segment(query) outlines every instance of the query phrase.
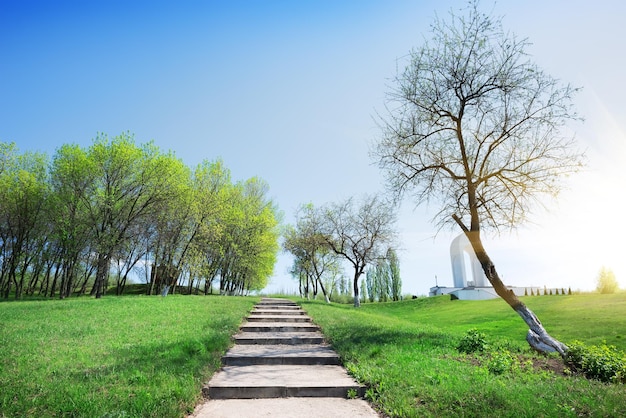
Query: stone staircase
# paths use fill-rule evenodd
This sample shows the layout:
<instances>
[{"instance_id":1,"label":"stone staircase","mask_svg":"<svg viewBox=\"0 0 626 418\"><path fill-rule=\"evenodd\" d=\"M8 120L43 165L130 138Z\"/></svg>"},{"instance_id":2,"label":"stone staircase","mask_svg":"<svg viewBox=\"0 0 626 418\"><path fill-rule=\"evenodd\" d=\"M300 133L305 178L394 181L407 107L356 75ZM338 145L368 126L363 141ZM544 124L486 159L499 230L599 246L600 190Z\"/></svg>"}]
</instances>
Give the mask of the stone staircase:
<instances>
[{"instance_id":1,"label":"stone staircase","mask_svg":"<svg viewBox=\"0 0 626 418\"><path fill-rule=\"evenodd\" d=\"M205 396L211 399L250 399L304 397L334 397L363 396L363 388L347 374L334 350L326 343L319 329L299 306L292 301L281 299L264 298L255 308L249 316L246 323L240 327L240 332L234 336L235 344L222 358L223 368L215 374L203 391Z\"/></svg>"}]
</instances>

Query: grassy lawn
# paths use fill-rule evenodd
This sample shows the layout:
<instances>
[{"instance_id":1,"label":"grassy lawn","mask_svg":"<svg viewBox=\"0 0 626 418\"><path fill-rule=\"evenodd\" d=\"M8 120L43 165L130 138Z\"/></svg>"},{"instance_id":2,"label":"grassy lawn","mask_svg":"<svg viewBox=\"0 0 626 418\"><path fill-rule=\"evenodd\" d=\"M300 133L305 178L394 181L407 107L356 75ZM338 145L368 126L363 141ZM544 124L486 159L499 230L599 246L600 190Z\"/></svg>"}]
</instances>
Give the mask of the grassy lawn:
<instances>
[{"instance_id":1,"label":"grassy lawn","mask_svg":"<svg viewBox=\"0 0 626 418\"><path fill-rule=\"evenodd\" d=\"M579 416L610 417L626 416L626 391L623 384L607 384L577 376L564 375L552 366L561 364L559 357L546 357L531 352L524 340L527 328L520 318L502 300L482 301L451 301L447 296L394 303L364 304L359 310L347 305L329 305L316 301L299 301L323 330L351 373L369 387L366 395L385 415L402 417L455 416L479 417L488 416L521 417L575 417ZM626 351L626 292L614 295L588 295L525 297L525 302L538 316L552 335L566 343L576 339L588 344L599 344L605 341ZM484 354L463 355L456 348L461 338L471 327L485 333L493 349Z\"/></svg>"},{"instance_id":2,"label":"grassy lawn","mask_svg":"<svg viewBox=\"0 0 626 418\"><path fill-rule=\"evenodd\" d=\"M179 417L191 412L201 396L201 386L220 367L220 357L231 343L230 338L259 298L171 295L165 298L138 296L116 297L107 296L99 300L86 298L48 301L0 302L0 417L23 416L110 417Z\"/></svg>"}]
</instances>

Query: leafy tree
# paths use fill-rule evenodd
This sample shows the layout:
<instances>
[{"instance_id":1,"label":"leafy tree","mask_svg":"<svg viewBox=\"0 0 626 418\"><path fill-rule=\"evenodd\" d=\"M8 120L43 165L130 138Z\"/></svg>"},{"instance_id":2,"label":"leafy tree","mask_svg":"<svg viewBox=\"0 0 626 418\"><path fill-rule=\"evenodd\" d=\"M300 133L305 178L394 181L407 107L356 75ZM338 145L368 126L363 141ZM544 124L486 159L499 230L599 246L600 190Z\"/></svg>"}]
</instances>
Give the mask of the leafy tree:
<instances>
[{"instance_id":1,"label":"leafy tree","mask_svg":"<svg viewBox=\"0 0 626 418\"><path fill-rule=\"evenodd\" d=\"M47 156L37 153L28 153L19 154L14 144L3 144L0 148L0 257L2 264L0 271L0 290L6 299L13 287L16 299L21 298L27 278L27 274L41 252L49 232L49 225L45 216L46 204L49 198L49 186L47 180Z\"/></svg>"},{"instance_id":2,"label":"leafy tree","mask_svg":"<svg viewBox=\"0 0 626 418\"><path fill-rule=\"evenodd\" d=\"M596 282L596 289L599 293L604 294L610 294L614 293L619 289L619 285L617 281L616 277L613 271L603 266L600 270L597 277Z\"/></svg>"},{"instance_id":3,"label":"leafy tree","mask_svg":"<svg viewBox=\"0 0 626 418\"><path fill-rule=\"evenodd\" d=\"M94 180L94 170L86 152L77 145L64 145L58 149L53 158L50 176L52 195L51 215L54 220L53 227L52 245L58 250L58 261L56 265L61 274L59 298L69 297L78 280L80 272L84 270L90 262L89 251L92 234L85 203L89 200L88 192ZM49 290L51 297L55 290L54 284Z\"/></svg>"},{"instance_id":4,"label":"leafy tree","mask_svg":"<svg viewBox=\"0 0 626 418\"><path fill-rule=\"evenodd\" d=\"M94 181L89 190L89 199L86 204L92 234L95 240L94 248L97 255L96 276L92 292L98 299L105 291L112 259L128 239L137 239L135 226L156 215L163 201L173 198L178 190L170 186L176 173L174 159L161 155L157 147L151 142L140 147L134 144L134 136L124 133L110 140L106 135L99 135L87 152L94 171Z\"/></svg>"},{"instance_id":5,"label":"leafy tree","mask_svg":"<svg viewBox=\"0 0 626 418\"><path fill-rule=\"evenodd\" d=\"M561 83L544 72L528 59L526 39L519 39L502 28L501 19L480 13L477 0L469 3L467 17L450 13L450 20L436 19L431 28L432 39L410 53L407 67L396 76L387 106L388 114L381 119L382 137L373 152L387 176L390 189L399 195L410 194L417 204L428 202L440 206L433 220L440 227L459 227L467 236L486 276L498 294L522 317L529 327L528 342L538 350L565 352L567 347L549 335L536 317L503 283L482 242L482 232L513 229L525 221L533 204L541 203L543 196L555 196L560 189L559 179L580 169L584 159L572 138L563 133L565 124L578 118L571 105L576 89Z\"/></svg>"},{"instance_id":6,"label":"leafy tree","mask_svg":"<svg viewBox=\"0 0 626 418\"><path fill-rule=\"evenodd\" d=\"M364 272L366 267L377 259L381 257L384 246L392 242L395 238L394 226L396 218L395 210L392 204L384 201L379 196L366 196L357 205L352 198L343 202L331 204L321 209L321 216L323 236L331 250L351 264L354 270L353 279L353 285L354 307L360 307L359 290L359 279Z\"/></svg>"},{"instance_id":7,"label":"leafy tree","mask_svg":"<svg viewBox=\"0 0 626 418\"><path fill-rule=\"evenodd\" d=\"M193 268L204 281L205 285L204 290L205 294L212 290L212 283L218 277L222 261L225 254L225 221L229 206L229 200L233 190L230 171L226 168L222 160L211 162L205 160L195 168L193 185L194 195L194 207L195 219L194 238L191 245Z\"/></svg>"},{"instance_id":8,"label":"leafy tree","mask_svg":"<svg viewBox=\"0 0 626 418\"><path fill-rule=\"evenodd\" d=\"M227 201L227 209L224 219L220 220L224 228L222 248L223 252L220 269L220 292L224 294L245 294L252 290L260 290L265 287L273 271L279 248L278 240L279 234L280 212L271 200L266 197L270 187L264 181L258 178L251 178L244 182L240 182L233 187Z\"/></svg>"},{"instance_id":9,"label":"leafy tree","mask_svg":"<svg viewBox=\"0 0 626 418\"><path fill-rule=\"evenodd\" d=\"M392 300L396 301L400 300L401 295L402 291L402 282L400 272L399 260L395 251L391 247L387 252L386 258L388 263L389 273L391 283L390 284L390 288L391 296Z\"/></svg>"}]
</instances>

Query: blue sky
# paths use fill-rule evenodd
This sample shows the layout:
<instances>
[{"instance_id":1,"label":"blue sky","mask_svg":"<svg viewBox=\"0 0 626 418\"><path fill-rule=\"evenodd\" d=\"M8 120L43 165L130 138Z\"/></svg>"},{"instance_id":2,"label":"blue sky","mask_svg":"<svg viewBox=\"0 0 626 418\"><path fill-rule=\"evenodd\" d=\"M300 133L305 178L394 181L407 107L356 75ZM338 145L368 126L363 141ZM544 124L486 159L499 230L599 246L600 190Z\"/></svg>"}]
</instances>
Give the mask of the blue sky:
<instances>
[{"instance_id":1,"label":"blue sky","mask_svg":"<svg viewBox=\"0 0 626 418\"><path fill-rule=\"evenodd\" d=\"M129 130L140 143L152 140L164 150L171 150L191 167L205 159L222 158L236 180L258 175L270 184L270 193L290 222L297 206L310 201L317 205L383 190L382 176L367 151L379 133L375 120L376 112L382 111L389 81L410 49L420 45L434 16L465 6L465 1L354 0L344 1L56 1L0 0L0 141L15 142L21 151L45 151L51 156L60 145L73 142L87 147L99 131L112 136ZM550 74L584 89L577 99L578 110L587 122L572 127L589 155L589 170L569 180L570 188L547 214L539 213L535 225L525 227L516 234L489 238L486 246L508 285L541 285L593 289L595 276L602 265L614 270L622 287L626 287L626 258L622 253L626 233L621 214L626 178L621 169L626 161L626 106L623 80L626 3L619 1L528 1L483 2L483 8L504 16L504 27L534 43L530 50L534 60ZM437 276L439 285L452 285L448 246L455 233L441 232L437 237L429 220L435 208L414 208L408 201L402 209L398 228L401 234L400 253L405 292L425 295ZM269 290L295 289L295 283L287 276L290 258L282 254Z\"/></svg>"}]
</instances>

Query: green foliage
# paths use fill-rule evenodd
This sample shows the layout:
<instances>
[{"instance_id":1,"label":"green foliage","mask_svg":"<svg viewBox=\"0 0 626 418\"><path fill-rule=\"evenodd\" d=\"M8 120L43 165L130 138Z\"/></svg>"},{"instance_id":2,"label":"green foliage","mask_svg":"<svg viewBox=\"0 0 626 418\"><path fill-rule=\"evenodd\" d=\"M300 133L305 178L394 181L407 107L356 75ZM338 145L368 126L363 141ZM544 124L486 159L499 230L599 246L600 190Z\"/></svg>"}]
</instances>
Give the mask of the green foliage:
<instances>
[{"instance_id":1,"label":"green foliage","mask_svg":"<svg viewBox=\"0 0 626 418\"><path fill-rule=\"evenodd\" d=\"M499 375L516 370L517 370L518 366L517 358L505 349L495 351L491 352L489 359L487 363L487 368L492 374Z\"/></svg>"},{"instance_id":2,"label":"green foliage","mask_svg":"<svg viewBox=\"0 0 626 418\"><path fill-rule=\"evenodd\" d=\"M100 298L115 281L117 295L123 293L129 273L144 261L143 275L150 284L148 294L159 293L162 287L186 280L189 294L195 283L197 292L202 281L206 293L219 273L220 288L224 293L239 294L264 288L272 274L277 257L281 215L274 203L267 197L269 186L257 177L233 184L229 172L220 160L214 163L204 162L192 173L172 152L163 152L151 142L136 145L133 134L126 132L111 138L100 133L85 150L77 145L62 145L49 164L46 155L19 152L14 144L0 143L0 224L2 256L0 260L0 297L38 294L44 297L80 295L90 292Z\"/></svg>"},{"instance_id":3,"label":"green foliage","mask_svg":"<svg viewBox=\"0 0 626 418\"><path fill-rule=\"evenodd\" d=\"M616 277L613 271L604 267L602 267L598 274L596 281L597 286L596 287L597 291L602 294L610 294L615 293L619 289L619 285L617 281Z\"/></svg>"},{"instance_id":4,"label":"green foliage","mask_svg":"<svg viewBox=\"0 0 626 418\"><path fill-rule=\"evenodd\" d=\"M485 351L488 347L485 333L479 332L476 328L472 328L465 333L457 346L457 350L462 353L469 354L477 352L481 352Z\"/></svg>"},{"instance_id":5,"label":"green foliage","mask_svg":"<svg viewBox=\"0 0 626 418\"><path fill-rule=\"evenodd\" d=\"M174 295L166 298L141 296L109 297L100 300L83 298L9 303L0 304L0 416L41 417L61 416L84 417L116 416L121 417L180 417L190 414L201 397L201 387L220 366L221 357L231 343L231 337L258 298L181 296Z\"/></svg>"},{"instance_id":6,"label":"green foliage","mask_svg":"<svg viewBox=\"0 0 626 418\"><path fill-rule=\"evenodd\" d=\"M396 301L400 299L402 282L401 281L398 257L393 249L389 248L386 253L385 257L380 259L366 271L366 282L367 294L370 302L378 301L381 302L386 302L390 300Z\"/></svg>"},{"instance_id":7,"label":"green foliage","mask_svg":"<svg viewBox=\"0 0 626 418\"><path fill-rule=\"evenodd\" d=\"M617 382L626 383L626 353L617 349L615 346L605 344L588 346L576 340L568 345L569 349L566 356L566 361L568 365L576 371L582 372L585 376L605 382Z\"/></svg>"}]
</instances>

